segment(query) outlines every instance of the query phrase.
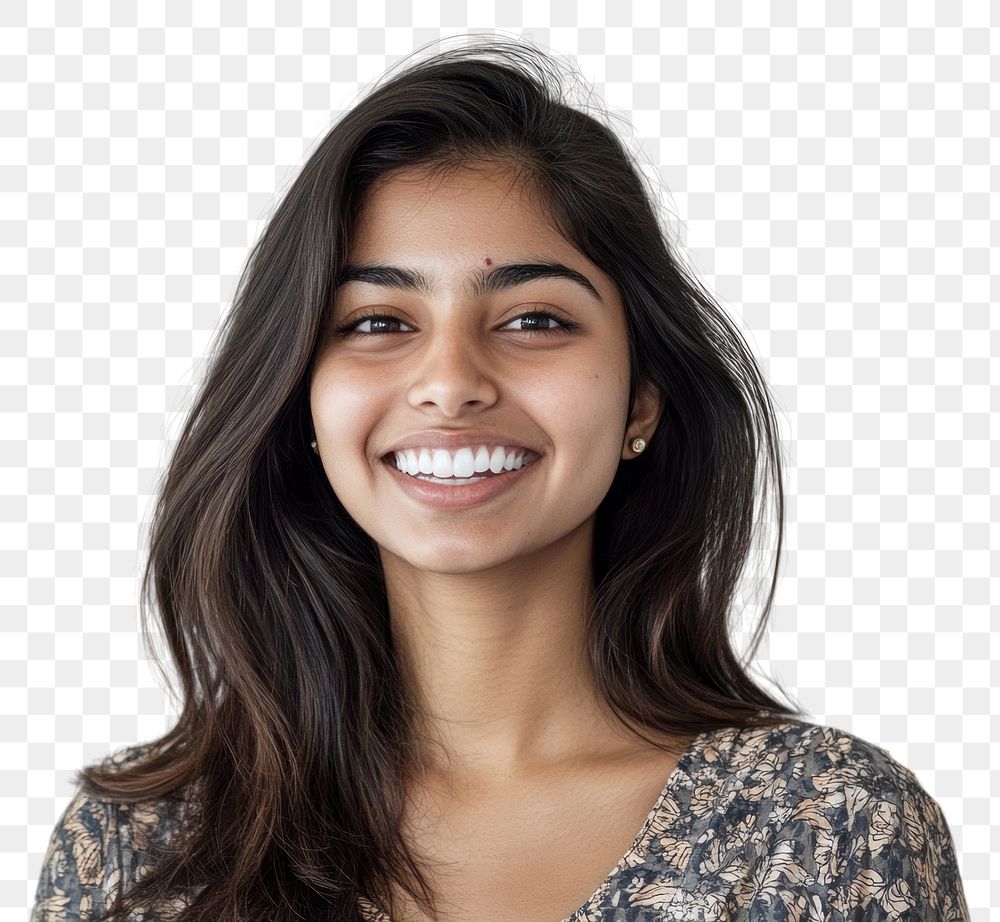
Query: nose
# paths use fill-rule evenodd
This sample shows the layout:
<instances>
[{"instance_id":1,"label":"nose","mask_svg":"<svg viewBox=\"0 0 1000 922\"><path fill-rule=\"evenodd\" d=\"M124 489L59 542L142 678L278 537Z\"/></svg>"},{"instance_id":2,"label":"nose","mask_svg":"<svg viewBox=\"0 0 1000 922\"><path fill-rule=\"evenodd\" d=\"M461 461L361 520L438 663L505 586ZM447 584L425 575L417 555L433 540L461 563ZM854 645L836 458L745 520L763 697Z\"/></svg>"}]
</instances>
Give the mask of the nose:
<instances>
[{"instance_id":1,"label":"nose","mask_svg":"<svg viewBox=\"0 0 1000 922\"><path fill-rule=\"evenodd\" d=\"M475 333L462 324L455 323L437 333L420 354L414 376L407 395L408 402L417 409L425 409L432 405L436 405L442 415L450 417L458 414L466 404L491 405L497 398L498 390L495 379L495 369L491 368L477 342Z\"/></svg>"}]
</instances>

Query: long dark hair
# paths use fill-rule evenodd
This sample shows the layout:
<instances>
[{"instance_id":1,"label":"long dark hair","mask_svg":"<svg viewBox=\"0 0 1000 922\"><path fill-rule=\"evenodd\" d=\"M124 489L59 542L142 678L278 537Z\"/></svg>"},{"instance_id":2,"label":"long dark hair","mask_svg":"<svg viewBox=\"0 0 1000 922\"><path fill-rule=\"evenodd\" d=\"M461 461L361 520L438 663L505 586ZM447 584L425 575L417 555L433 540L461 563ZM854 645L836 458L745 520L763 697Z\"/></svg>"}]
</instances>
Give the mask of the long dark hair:
<instances>
[{"instance_id":1,"label":"long dark hair","mask_svg":"<svg viewBox=\"0 0 1000 922\"><path fill-rule=\"evenodd\" d=\"M134 906L166 919L168 902L182 895L186 920L358 919L364 899L392 917L399 886L433 917L433 893L400 831L414 716L389 632L388 607L378 548L341 505L310 445L309 382L328 319L338 273L368 188L394 171L419 165L445 172L476 160L509 164L541 197L564 237L617 284L628 317L631 413L639 382L655 385L664 397L664 412L642 455L622 465L596 515L593 563L596 591L586 617L589 652L599 688L621 721L644 739L647 732L685 735L722 727L766 726L803 713L772 698L747 674L772 604L781 546L782 494L779 434L771 398L740 331L672 253L636 161L606 122L565 101L557 62L527 43L497 39L442 51L390 72L336 123L304 165L251 252L205 376L166 472L154 516L139 608L147 642L151 601L182 687L177 725L130 763L83 768L77 775L86 792L113 803L187 804L176 836L142 844L146 872L104 918L121 921ZM760 619L745 660L732 649L730 620L741 578L768 508L776 509L777 548Z\"/></svg>"}]
</instances>

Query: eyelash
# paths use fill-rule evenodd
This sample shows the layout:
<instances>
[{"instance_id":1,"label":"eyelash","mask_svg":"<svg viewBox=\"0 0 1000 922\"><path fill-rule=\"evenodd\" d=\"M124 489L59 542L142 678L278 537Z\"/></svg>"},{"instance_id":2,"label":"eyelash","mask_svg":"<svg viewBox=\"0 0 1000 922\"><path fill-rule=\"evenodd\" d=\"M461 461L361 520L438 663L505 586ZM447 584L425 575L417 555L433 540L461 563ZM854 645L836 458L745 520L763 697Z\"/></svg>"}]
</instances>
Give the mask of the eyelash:
<instances>
[{"instance_id":1,"label":"eyelash","mask_svg":"<svg viewBox=\"0 0 1000 922\"><path fill-rule=\"evenodd\" d=\"M508 323L528 317L541 317L554 319L560 323L562 327L530 330L516 330L508 332L547 335L573 333L579 328L580 324L551 311L530 311L511 319ZM346 323L337 327L336 332L342 336L357 336L366 337L390 335L390 331L372 332L359 332L355 328L362 323L369 320L390 321L404 323L398 318L390 314L374 311L363 314Z\"/></svg>"}]
</instances>

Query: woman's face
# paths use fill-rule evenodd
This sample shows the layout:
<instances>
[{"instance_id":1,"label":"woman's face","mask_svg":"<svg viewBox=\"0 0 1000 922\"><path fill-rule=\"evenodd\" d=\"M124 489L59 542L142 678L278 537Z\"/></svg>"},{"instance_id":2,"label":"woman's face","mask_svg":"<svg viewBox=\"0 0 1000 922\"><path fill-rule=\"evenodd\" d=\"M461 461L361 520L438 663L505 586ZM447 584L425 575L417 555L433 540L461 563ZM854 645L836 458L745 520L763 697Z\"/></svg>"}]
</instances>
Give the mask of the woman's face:
<instances>
[{"instance_id":1,"label":"woman's face","mask_svg":"<svg viewBox=\"0 0 1000 922\"><path fill-rule=\"evenodd\" d=\"M442 573L479 573L544 551L591 523L623 457L635 457L625 444L629 370L626 324L621 300L612 281L561 237L505 174L489 167L486 171L462 171L442 181L411 171L397 173L372 190L366 201L346 263L353 267L398 267L426 279L426 291L400 285L392 273L344 283L336 290L333 312L309 391L319 455L331 485L346 510L381 549L420 570ZM456 436L486 430L509 444L527 447L539 455L500 492L482 501L446 509L416 497L383 458L404 441L428 442L427 431ZM564 277L530 278L531 272L513 273L514 284L481 291L482 279L513 264L557 263L581 275L583 282ZM354 334L336 332L370 310L393 318L356 323ZM521 315L550 310L576 328L568 333L556 319Z\"/></svg>"}]
</instances>

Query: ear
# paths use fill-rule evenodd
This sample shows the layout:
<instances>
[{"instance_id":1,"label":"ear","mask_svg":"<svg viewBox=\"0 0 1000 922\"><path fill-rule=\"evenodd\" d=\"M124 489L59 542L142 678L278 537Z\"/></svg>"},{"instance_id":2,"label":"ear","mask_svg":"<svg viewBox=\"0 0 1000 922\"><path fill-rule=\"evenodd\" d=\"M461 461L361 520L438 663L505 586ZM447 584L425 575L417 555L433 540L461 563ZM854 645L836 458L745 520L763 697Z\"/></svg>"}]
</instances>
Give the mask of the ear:
<instances>
[{"instance_id":1,"label":"ear","mask_svg":"<svg viewBox=\"0 0 1000 922\"><path fill-rule=\"evenodd\" d=\"M651 382L643 382L638 386L632 413L626 428L624 449L631 457L637 454L630 448L634 438L642 437L648 444L658 424L662 414L664 403L662 395L658 389Z\"/></svg>"}]
</instances>

